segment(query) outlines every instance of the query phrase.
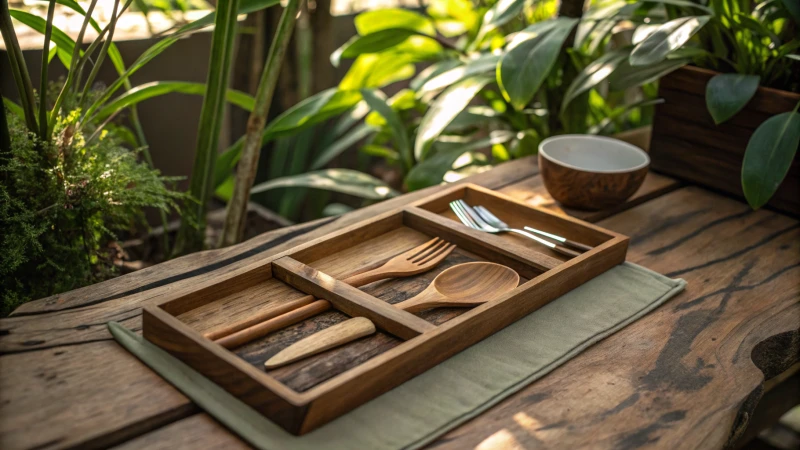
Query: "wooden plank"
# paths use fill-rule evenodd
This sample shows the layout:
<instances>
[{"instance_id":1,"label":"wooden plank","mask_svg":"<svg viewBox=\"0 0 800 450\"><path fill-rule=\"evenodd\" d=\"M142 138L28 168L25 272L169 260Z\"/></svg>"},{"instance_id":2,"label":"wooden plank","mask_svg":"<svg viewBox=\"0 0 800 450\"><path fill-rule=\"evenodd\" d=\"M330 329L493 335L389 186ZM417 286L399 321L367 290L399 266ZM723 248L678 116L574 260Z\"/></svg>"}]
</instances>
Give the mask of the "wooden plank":
<instances>
[{"instance_id":1,"label":"wooden plank","mask_svg":"<svg viewBox=\"0 0 800 450\"><path fill-rule=\"evenodd\" d=\"M318 298L323 298L330 301L337 309L352 317L366 317L373 321L380 328L394 335L404 339L410 339L428 331L435 329L434 325L412 314L390 305L309 266L303 264L289 257L285 257L273 262L276 277L293 286Z\"/></svg>"},{"instance_id":2,"label":"wooden plank","mask_svg":"<svg viewBox=\"0 0 800 450\"><path fill-rule=\"evenodd\" d=\"M629 259L650 268L689 281L686 291L659 309L603 341L479 417L442 437L432 448L529 448L550 446L568 448L680 448L689 445L700 448L721 448L736 438L747 423L757 401L762 382L798 358L800 315L800 226L795 220L767 211L750 212L744 204L695 188L684 188L602 221L600 225L631 235Z\"/></svg>"},{"instance_id":3,"label":"wooden plank","mask_svg":"<svg viewBox=\"0 0 800 450\"><path fill-rule=\"evenodd\" d=\"M751 417L763 379L775 377L798 356L800 313L800 288L796 281L800 273L800 223L769 211L753 212L739 202L695 188L683 188L599 223L632 236L628 259L690 282L685 292L646 317L611 336L518 393L431 444L431 448L638 448L643 447L680 448L688 444L704 448L721 448L734 439ZM189 426L208 422L202 414L155 431L159 445L172 444L178 450L189 432L207 436L207 440L237 443L237 439L216 427ZM141 440L151 442L149 434Z\"/></svg>"},{"instance_id":4,"label":"wooden plank","mask_svg":"<svg viewBox=\"0 0 800 450\"><path fill-rule=\"evenodd\" d=\"M21 316L0 320L0 378L4 388L0 390L0 417L14 417L14 420L0 420L0 448L28 448L48 444L52 447L72 447L94 442L110 445L173 421L176 417L188 415L193 409L175 389L163 382L148 384L143 380L154 379L155 375L111 341L105 327L105 321L116 320L132 330L141 330L141 307L188 285L197 284L201 276L229 273L303 241L358 221L362 217L375 213L376 208L364 208L353 219L346 215L322 226L305 224L263 235L238 247L221 251L203 252L169 262L147 270L27 305L20 310ZM491 187L505 186L537 172L533 159L523 159L470 179ZM34 380L42 380L53 379L32 389L18 389ZM388 282L369 288L384 289L387 296L396 286ZM413 291L398 290L398 295L413 295ZM116 397L121 399L112 405L106 399ZM384 296L372 289L373 295ZM237 259L231 263L225 261L231 258ZM321 268L329 273L331 268Z\"/></svg>"}]
</instances>

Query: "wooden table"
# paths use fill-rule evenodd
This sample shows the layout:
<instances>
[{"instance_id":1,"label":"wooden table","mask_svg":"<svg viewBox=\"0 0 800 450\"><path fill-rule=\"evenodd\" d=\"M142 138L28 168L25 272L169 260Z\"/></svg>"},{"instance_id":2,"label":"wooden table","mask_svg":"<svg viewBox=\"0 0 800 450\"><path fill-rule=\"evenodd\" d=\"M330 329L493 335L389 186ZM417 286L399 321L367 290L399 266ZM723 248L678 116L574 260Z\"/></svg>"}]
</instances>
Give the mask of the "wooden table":
<instances>
[{"instance_id":1,"label":"wooden table","mask_svg":"<svg viewBox=\"0 0 800 450\"><path fill-rule=\"evenodd\" d=\"M444 435L430 447L461 449L579 447L638 448L721 448L748 432L748 424L772 417L798 398L796 371L800 341L800 222L769 210L753 212L743 203L651 173L642 189L624 207L597 213L569 213L632 237L628 260L689 282L685 292L642 319L616 333L478 417ZM232 248L194 254L109 281L24 305L0 324L0 449L86 448L99 447L169 449L246 448L244 444L114 342L105 328L110 319L136 330L141 328L140 307L175 289L236 268L422 196L419 191L347 214L273 231ZM468 180L529 202L559 211L544 190L533 158L514 161Z\"/></svg>"}]
</instances>

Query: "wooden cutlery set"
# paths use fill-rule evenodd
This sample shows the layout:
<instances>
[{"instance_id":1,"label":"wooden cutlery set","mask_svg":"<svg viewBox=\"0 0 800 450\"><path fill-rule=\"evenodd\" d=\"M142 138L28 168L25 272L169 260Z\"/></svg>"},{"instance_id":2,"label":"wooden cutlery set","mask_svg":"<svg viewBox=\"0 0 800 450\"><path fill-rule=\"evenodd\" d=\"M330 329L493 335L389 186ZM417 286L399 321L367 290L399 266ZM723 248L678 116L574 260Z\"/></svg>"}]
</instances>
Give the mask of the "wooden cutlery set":
<instances>
[{"instance_id":1,"label":"wooden cutlery set","mask_svg":"<svg viewBox=\"0 0 800 450\"><path fill-rule=\"evenodd\" d=\"M396 386L541 307L624 260L628 237L567 217L556 216L478 186L462 184L246 266L201 280L190 289L169 294L157 304L143 308L143 336L177 357L290 432L302 435ZM331 374L309 388L297 392L271 374L272 370L326 352L327 358L335 358L342 345L378 332L392 336L400 343L374 352L371 358ZM376 281L413 277L436 268L455 251L459 261L470 261L448 267L414 295L392 304L368 294L372 288L358 289ZM328 310L336 310L351 318L329 325L296 328L290 345L278 347L257 363L240 349L257 345L293 324L318 322ZM472 308L448 320L434 323L415 313L442 307ZM273 296L277 292L285 292L286 298Z\"/></svg>"}]
</instances>

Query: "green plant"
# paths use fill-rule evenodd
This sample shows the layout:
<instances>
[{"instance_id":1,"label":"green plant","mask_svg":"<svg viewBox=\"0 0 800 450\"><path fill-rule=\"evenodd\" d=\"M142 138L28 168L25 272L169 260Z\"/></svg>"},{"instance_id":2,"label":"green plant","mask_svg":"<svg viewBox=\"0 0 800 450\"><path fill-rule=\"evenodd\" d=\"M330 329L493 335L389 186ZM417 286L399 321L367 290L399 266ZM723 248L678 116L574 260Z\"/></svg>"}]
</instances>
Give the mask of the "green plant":
<instances>
[{"instance_id":1,"label":"green plant","mask_svg":"<svg viewBox=\"0 0 800 450\"><path fill-rule=\"evenodd\" d=\"M599 2L582 17L554 17L557 3L550 1L501 0L476 6L461 0L432 1L425 14L395 9L370 11L355 17L358 34L330 57L334 65L346 58L356 59L339 87L341 91L358 88L370 112L363 120L371 133L358 126L344 139L367 133L367 142L360 150L374 156L381 156L401 173L404 187L411 190L451 180L508 159L534 154L542 138L561 133L613 133L644 123L642 111L654 103L653 74L615 73L633 48L611 32L622 21L636 19L643 2ZM387 99L381 90L387 85L413 77L408 88ZM582 1L576 8L564 1L560 9L581 12ZM414 63L427 62L429 66L415 75ZM629 78L623 83L614 81L625 74ZM673 63L659 73L679 67ZM630 89L645 85L641 90Z\"/></svg>"},{"instance_id":2,"label":"green plant","mask_svg":"<svg viewBox=\"0 0 800 450\"><path fill-rule=\"evenodd\" d=\"M174 208L184 196L165 187L174 179L161 177L158 172L138 161L138 152L125 149L114 127L79 126L80 113L69 99L65 103L67 113L58 118L50 131L54 139L45 142L29 130L23 118L15 113L8 114L7 130L11 141L0 154L0 226L3 231L0 246L0 288L2 304L0 315L5 316L24 301L54 294L105 279L115 273L116 248L112 246L117 231L129 231L133 226L145 225L143 207L154 207L164 211Z\"/></svg>"},{"instance_id":3,"label":"green plant","mask_svg":"<svg viewBox=\"0 0 800 450\"><path fill-rule=\"evenodd\" d=\"M688 57L695 65L721 72L710 80L706 89L706 103L710 114L717 124L723 123L738 113L755 95L759 85L796 92L800 91L800 63L798 29L800 25L800 3L793 0L703 0L696 3L664 1L664 24L658 26L641 25L634 35L635 47L628 62L634 67L660 64L672 58ZM800 116L796 106L794 111L780 114L765 121L755 132L748 143L742 166L742 186L747 200L753 209L763 206L775 192L788 172L800 142Z\"/></svg>"},{"instance_id":4,"label":"green plant","mask_svg":"<svg viewBox=\"0 0 800 450\"><path fill-rule=\"evenodd\" d=\"M11 69L19 94L19 105L4 97L3 119L0 123L0 169L2 173L2 199L0 206L4 248L1 262L4 314L21 301L73 288L103 278L113 271L112 258L103 258L103 247L116 230L129 230L142 215L145 206L157 207L163 214L178 202L192 204L190 197L169 191L163 184L171 180L160 177L152 167L143 134L136 118L135 104L146 99L172 92L202 94L206 89L200 84L166 81L131 87L129 77L179 39L213 23L215 13L183 26L148 49L127 68L112 40L117 20L132 3L116 1L109 23L102 27L91 17L97 1L93 0L86 11L72 0L49 1L46 19L22 10L9 9L7 0L0 3L0 30L10 57ZM40 89L34 91L11 18L43 33L45 50L55 44L55 51L43 52ZM56 3L85 16L77 40L81 42L90 25L99 33L85 51L52 23ZM120 76L100 91L92 89L100 67L107 58ZM69 71L64 79L47 90L48 66L56 55ZM253 108L254 100L245 94L223 88L221 97L249 110ZM244 0L236 12L245 13L273 5L277 0ZM125 110L129 111L135 133L113 120ZM123 141L137 150L131 151L122 146ZM140 154L148 164L137 162Z\"/></svg>"}]
</instances>

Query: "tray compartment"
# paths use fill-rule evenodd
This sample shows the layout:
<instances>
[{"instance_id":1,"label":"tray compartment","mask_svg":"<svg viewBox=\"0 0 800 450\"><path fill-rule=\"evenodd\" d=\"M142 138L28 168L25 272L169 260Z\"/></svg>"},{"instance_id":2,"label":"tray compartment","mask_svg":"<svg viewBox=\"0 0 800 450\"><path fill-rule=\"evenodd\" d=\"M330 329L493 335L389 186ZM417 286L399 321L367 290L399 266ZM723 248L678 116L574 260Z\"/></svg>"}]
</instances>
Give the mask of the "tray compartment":
<instances>
[{"instance_id":1,"label":"tray compartment","mask_svg":"<svg viewBox=\"0 0 800 450\"><path fill-rule=\"evenodd\" d=\"M413 204L380 215L240 269L205 280L185 292L171 293L159 305L145 307L143 335L184 361L292 433L303 434L389 390L521 318L624 260L628 241L626 237L574 219L558 217L476 186L455 186ZM426 286L440 270L466 260L486 260L506 265L520 273L523 283L511 292L481 306L461 311L428 311L415 315L389 306L409 297ZM337 310L295 325L286 335L268 336L231 352L204 338L199 332L219 325L220 319L210 319L214 312L242 316L257 308L272 307L293 301L301 290L329 300ZM383 332L298 362L266 373L258 364L285 346L276 344L294 341L344 319L349 315L369 316ZM513 226L530 225L595 247L591 251L568 260L527 239L479 232L463 226L449 211L449 202L462 197L473 205L482 205ZM379 281L358 289L339 281L350 275L376 267L392 257L428 240L436 235L459 246L442 265L427 273L411 278ZM259 359L258 345L269 345L269 352L262 351L263 360ZM287 284L284 288L269 287L269 283ZM277 298L258 298L271 291Z\"/></svg>"},{"instance_id":2,"label":"tray compartment","mask_svg":"<svg viewBox=\"0 0 800 450\"><path fill-rule=\"evenodd\" d=\"M285 282L313 295L318 298L323 298L331 302L336 309L352 317L365 317L371 320L378 327L394 335L404 339L410 339L435 328L432 324L408 312L401 310L358 289L340 281L313 268L288 257L284 257L272 263L275 276Z\"/></svg>"}]
</instances>

